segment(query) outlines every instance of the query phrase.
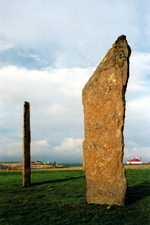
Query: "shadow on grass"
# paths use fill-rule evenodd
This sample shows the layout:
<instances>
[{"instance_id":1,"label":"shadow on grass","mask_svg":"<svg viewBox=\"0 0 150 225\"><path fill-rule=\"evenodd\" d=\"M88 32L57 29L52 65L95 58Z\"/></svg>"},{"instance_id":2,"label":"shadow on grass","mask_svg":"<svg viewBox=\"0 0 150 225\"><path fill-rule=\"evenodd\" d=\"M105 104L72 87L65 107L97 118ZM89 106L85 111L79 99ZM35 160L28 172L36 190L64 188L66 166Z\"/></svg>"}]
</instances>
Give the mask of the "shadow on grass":
<instances>
[{"instance_id":1,"label":"shadow on grass","mask_svg":"<svg viewBox=\"0 0 150 225\"><path fill-rule=\"evenodd\" d=\"M33 183L29 186L36 186L45 184L54 183L66 182L67 181L80 179L85 177L84 176L80 176L78 177L71 177L63 179L58 179L45 181L41 182Z\"/></svg>"},{"instance_id":2,"label":"shadow on grass","mask_svg":"<svg viewBox=\"0 0 150 225\"><path fill-rule=\"evenodd\" d=\"M137 201L142 199L148 196L150 196L150 182L145 183L147 182L143 183L130 187L127 188L126 201L126 205L131 204L137 202Z\"/></svg>"}]
</instances>

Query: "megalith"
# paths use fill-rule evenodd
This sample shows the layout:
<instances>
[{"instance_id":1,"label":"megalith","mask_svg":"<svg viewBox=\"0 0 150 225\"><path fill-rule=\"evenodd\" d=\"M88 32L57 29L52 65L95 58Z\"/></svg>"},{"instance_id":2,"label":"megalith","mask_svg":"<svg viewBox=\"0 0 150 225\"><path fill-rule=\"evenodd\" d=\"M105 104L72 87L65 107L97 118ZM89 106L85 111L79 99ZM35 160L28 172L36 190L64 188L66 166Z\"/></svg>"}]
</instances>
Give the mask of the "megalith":
<instances>
[{"instance_id":1,"label":"megalith","mask_svg":"<svg viewBox=\"0 0 150 225\"><path fill-rule=\"evenodd\" d=\"M82 166L84 172L85 170L85 146L84 148L85 144L85 139L82 144L82 150L83 148L82 155Z\"/></svg>"},{"instance_id":2,"label":"megalith","mask_svg":"<svg viewBox=\"0 0 150 225\"><path fill-rule=\"evenodd\" d=\"M23 186L29 186L30 184L30 175L31 171L30 166L30 144L31 140L30 125L30 106L29 102L24 102L24 106L23 119Z\"/></svg>"},{"instance_id":3,"label":"megalith","mask_svg":"<svg viewBox=\"0 0 150 225\"><path fill-rule=\"evenodd\" d=\"M129 74L129 58L131 50L126 40L126 36L122 35L117 39L102 61L98 66L93 74L85 86L82 93L84 112L85 140L83 146L83 154L85 166L86 180L87 189L86 194L87 202L90 203L114 205L124 205L127 184L124 167L122 162L123 158L124 140L123 133L125 113L125 95Z\"/></svg>"}]
</instances>

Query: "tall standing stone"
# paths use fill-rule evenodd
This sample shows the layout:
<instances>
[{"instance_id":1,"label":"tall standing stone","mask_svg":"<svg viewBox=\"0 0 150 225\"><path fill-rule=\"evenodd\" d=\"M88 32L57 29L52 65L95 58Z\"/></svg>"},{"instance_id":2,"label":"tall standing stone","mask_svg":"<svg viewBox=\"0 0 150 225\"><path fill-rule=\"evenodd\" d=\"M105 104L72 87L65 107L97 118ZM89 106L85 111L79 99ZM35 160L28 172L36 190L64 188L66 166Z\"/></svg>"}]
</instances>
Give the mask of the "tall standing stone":
<instances>
[{"instance_id":1,"label":"tall standing stone","mask_svg":"<svg viewBox=\"0 0 150 225\"><path fill-rule=\"evenodd\" d=\"M29 102L24 102L24 106L23 121L23 186L29 186L30 184L30 175L31 171L30 166L30 144L31 140L30 127L30 106Z\"/></svg>"},{"instance_id":2,"label":"tall standing stone","mask_svg":"<svg viewBox=\"0 0 150 225\"><path fill-rule=\"evenodd\" d=\"M85 170L85 146L84 148L85 144L85 139L82 144L82 150L83 148L82 155L82 166L84 172Z\"/></svg>"},{"instance_id":3,"label":"tall standing stone","mask_svg":"<svg viewBox=\"0 0 150 225\"><path fill-rule=\"evenodd\" d=\"M122 35L115 42L95 71L85 86L83 90L84 119L85 127L85 141L83 147L85 165L87 189L86 197L88 203L106 204L113 205L124 205L124 203L127 185L124 168L122 163L123 157L124 139L123 134L125 111L125 95L127 83L129 75L129 58L131 50L126 40L126 36Z\"/></svg>"}]
</instances>

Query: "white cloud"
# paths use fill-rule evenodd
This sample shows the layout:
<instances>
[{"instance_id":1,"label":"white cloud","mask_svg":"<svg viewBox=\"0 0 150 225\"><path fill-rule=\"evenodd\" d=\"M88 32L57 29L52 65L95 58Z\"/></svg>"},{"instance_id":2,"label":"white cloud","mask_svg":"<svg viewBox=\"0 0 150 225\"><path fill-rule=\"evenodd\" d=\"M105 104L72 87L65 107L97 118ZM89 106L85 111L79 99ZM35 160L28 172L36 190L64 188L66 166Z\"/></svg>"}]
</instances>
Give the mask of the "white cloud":
<instances>
[{"instance_id":1,"label":"white cloud","mask_svg":"<svg viewBox=\"0 0 150 225\"><path fill-rule=\"evenodd\" d=\"M31 101L38 103L42 102L42 106L45 101L48 107L51 102L55 104L56 98L59 99L67 98L69 99L73 97L77 100L81 94L81 90L88 78L91 72L91 68L81 69L83 68L61 69L53 69L40 71L36 70L29 70L22 68L18 68L14 66L7 66L9 67L4 67L0 69L0 97L1 101L10 102L20 103L24 101L24 100Z\"/></svg>"},{"instance_id":2,"label":"white cloud","mask_svg":"<svg viewBox=\"0 0 150 225\"><path fill-rule=\"evenodd\" d=\"M21 158L22 156L22 142L18 141L12 140L12 142L8 144L7 148L8 146L7 153L6 154L8 158L12 158L10 157L14 158L16 157L17 158Z\"/></svg>"},{"instance_id":3,"label":"white cloud","mask_svg":"<svg viewBox=\"0 0 150 225\"><path fill-rule=\"evenodd\" d=\"M41 140L34 140L32 141L31 139L31 158L33 161L36 160L44 160L42 161L46 160L49 161L50 156L50 152L51 148L50 144L49 144L47 139L42 139L44 140L39 139Z\"/></svg>"},{"instance_id":4,"label":"white cloud","mask_svg":"<svg viewBox=\"0 0 150 225\"><path fill-rule=\"evenodd\" d=\"M35 147L39 146L37 147L48 147L49 145L46 139L44 140L36 140L32 142L32 147L34 145Z\"/></svg>"},{"instance_id":5,"label":"white cloud","mask_svg":"<svg viewBox=\"0 0 150 225\"><path fill-rule=\"evenodd\" d=\"M61 115L61 116L66 113L67 109L65 109L65 108L62 104L56 103L54 104L48 108L48 111L47 109L46 114L51 115Z\"/></svg>"},{"instance_id":6,"label":"white cloud","mask_svg":"<svg viewBox=\"0 0 150 225\"><path fill-rule=\"evenodd\" d=\"M131 113L135 115L135 111L136 113L137 114L141 114L141 115L143 114L145 119L148 120L150 119L149 117L150 113L150 103L149 105L150 99L150 94L145 96L144 96L133 99L127 103L127 107L130 112L130 116L131 114Z\"/></svg>"},{"instance_id":7,"label":"white cloud","mask_svg":"<svg viewBox=\"0 0 150 225\"><path fill-rule=\"evenodd\" d=\"M19 140L15 138L12 138L11 135L3 136L1 133L0 138L0 161L11 160L21 160L22 158L22 142Z\"/></svg>"},{"instance_id":8,"label":"white cloud","mask_svg":"<svg viewBox=\"0 0 150 225\"><path fill-rule=\"evenodd\" d=\"M0 39L0 51L4 51L8 49L13 48L15 45L14 44L4 40Z\"/></svg>"},{"instance_id":9,"label":"white cloud","mask_svg":"<svg viewBox=\"0 0 150 225\"><path fill-rule=\"evenodd\" d=\"M142 92L144 93L149 91L149 84L148 79L150 79L150 63L149 65L150 57L150 53L142 52L134 52L131 54L130 63L130 75L129 79L128 90L127 88L129 94L132 93L139 94L139 92L141 96Z\"/></svg>"},{"instance_id":10,"label":"white cloud","mask_svg":"<svg viewBox=\"0 0 150 225\"><path fill-rule=\"evenodd\" d=\"M68 154L74 156L72 155L77 155L77 154L81 156L82 154L82 145L83 139L79 138L75 138L75 139L68 137L58 146L57 146L53 148L61 154L63 153L64 154Z\"/></svg>"}]
</instances>

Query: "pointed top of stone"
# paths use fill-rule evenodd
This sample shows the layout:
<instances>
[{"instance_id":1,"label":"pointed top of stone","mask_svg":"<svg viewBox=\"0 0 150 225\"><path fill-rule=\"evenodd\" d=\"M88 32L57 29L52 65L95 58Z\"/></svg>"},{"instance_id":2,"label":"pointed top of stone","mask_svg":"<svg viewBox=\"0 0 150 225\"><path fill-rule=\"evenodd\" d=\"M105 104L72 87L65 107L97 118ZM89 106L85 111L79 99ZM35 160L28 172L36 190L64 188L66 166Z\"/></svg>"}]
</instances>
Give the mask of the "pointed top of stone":
<instances>
[{"instance_id":1,"label":"pointed top of stone","mask_svg":"<svg viewBox=\"0 0 150 225\"><path fill-rule=\"evenodd\" d=\"M131 49L127 42L126 37L125 35L122 35L117 38L117 39L107 53L101 62L98 66L93 74L83 89L82 95L83 93L83 97L84 95L89 89L90 88L94 85L97 80L101 79L102 75L101 71L102 72L109 70L111 68L116 68L124 70L125 68L128 70L128 67L125 62L127 61L128 63L131 52ZM122 77L123 83L125 84L128 79L128 71Z\"/></svg>"},{"instance_id":2,"label":"pointed top of stone","mask_svg":"<svg viewBox=\"0 0 150 225\"><path fill-rule=\"evenodd\" d=\"M120 35L117 39L115 43L119 42L121 40L125 40L126 42L126 36L124 35Z\"/></svg>"},{"instance_id":3,"label":"pointed top of stone","mask_svg":"<svg viewBox=\"0 0 150 225\"><path fill-rule=\"evenodd\" d=\"M126 36L124 35L120 35L112 46L112 47L116 48L114 47L120 46L122 48L126 49L126 47L128 51L127 55L128 53L128 57L129 57L131 53L131 49L129 45L128 44L127 39L126 41Z\"/></svg>"}]
</instances>

